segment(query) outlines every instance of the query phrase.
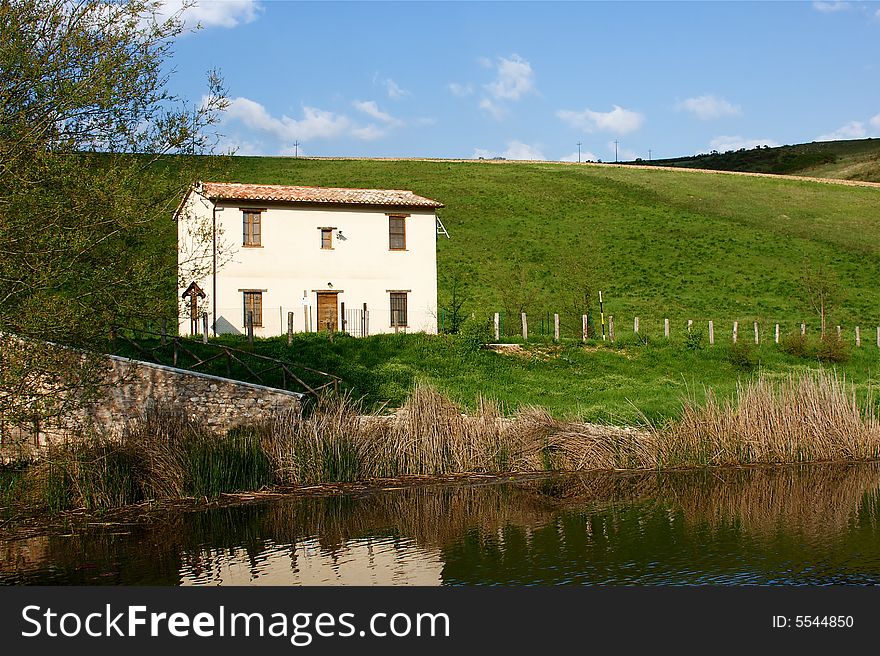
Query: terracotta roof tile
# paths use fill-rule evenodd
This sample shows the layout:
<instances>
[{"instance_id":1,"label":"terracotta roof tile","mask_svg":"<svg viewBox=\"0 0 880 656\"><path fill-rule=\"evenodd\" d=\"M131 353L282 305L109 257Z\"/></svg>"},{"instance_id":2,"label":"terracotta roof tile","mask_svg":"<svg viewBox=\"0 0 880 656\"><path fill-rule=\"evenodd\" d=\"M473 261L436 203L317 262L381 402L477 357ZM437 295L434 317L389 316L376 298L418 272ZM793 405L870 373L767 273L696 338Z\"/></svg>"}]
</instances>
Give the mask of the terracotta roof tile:
<instances>
[{"instance_id":1,"label":"terracotta roof tile","mask_svg":"<svg viewBox=\"0 0 880 656\"><path fill-rule=\"evenodd\" d=\"M443 204L405 190L360 189L231 183L203 182L203 193L212 200L240 200L357 205L440 208Z\"/></svg>"}]
</instances>

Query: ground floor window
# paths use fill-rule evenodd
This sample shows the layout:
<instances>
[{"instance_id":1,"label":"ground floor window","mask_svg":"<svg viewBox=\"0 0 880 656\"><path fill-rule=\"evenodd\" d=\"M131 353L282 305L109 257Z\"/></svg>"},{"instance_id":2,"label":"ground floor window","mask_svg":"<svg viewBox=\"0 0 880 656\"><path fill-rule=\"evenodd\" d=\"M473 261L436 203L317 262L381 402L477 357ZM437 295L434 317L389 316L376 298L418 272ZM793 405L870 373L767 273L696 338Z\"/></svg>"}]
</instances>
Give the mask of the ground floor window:
<instances>
[{"instance_id":1,"label":"ground floor window","mask_svg":"<svg viewBox=\"0 0 880 656\"><path fill-rule=\"evenodd\" d=\"M248 318L249 314L253 314L253 327L262 327L262 291L245 291L243 294L243 326L248 327Z\"/></svg>"},{"instance_id":2,"label":"ground floor window","mask_svg":"<svg viewBox=\"0 0 880 656\"><path fill-rule=\"evenodd\" d=\"M390 292L391 327L407 327L407 292Z\"/></svg>"}]
</instances>

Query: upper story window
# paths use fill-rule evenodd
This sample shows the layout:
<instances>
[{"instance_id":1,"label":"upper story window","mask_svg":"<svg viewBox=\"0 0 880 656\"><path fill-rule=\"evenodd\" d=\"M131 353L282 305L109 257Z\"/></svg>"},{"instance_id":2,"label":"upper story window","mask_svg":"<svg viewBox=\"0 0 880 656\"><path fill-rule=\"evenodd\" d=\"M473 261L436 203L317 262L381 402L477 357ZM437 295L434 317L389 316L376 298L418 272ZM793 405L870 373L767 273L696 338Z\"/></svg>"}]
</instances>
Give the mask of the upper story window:
<instances>
[{"instance_id":1,"label":"upper story window","mask_svg":"<svg viewBox=\"0 0 880 656\"><path fill-rule=\"evenodd\" d=\"M321 237L321 248L327 250L333 249L332 236L333 230L336 228L330 227L320 227Z\"/></svg>"},{"instance_id":2,"label":"upper story window","mask_svg":"<svg viewBox=\"0 0 880 656\"><path fill-rule=\"evenodd\" d=\"M261 210L243 209L243 246L261 246Z\"/></svg>"},{"instance_id":3,"label":"upper story window","mask_svg":"<svg viewBox=\"0 0 880 656\"><path fill-rule=\"evenodd\" d=\"M405 223L406 215L389 215L389 250L406 250L406 228Z\"/></svg>"}]
</instances>

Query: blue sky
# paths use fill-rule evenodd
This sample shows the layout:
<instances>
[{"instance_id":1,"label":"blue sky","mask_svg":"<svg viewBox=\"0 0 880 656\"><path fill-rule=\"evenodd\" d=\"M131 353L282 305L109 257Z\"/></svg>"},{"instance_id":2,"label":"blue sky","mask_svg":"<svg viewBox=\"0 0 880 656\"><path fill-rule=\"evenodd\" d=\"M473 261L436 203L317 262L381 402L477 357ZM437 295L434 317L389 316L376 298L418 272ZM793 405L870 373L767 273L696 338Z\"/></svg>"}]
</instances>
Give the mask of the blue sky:
<instances>
[{"instance_id":1,"label":"blue sky","mask_svg":"<svg viewBox=\"0 0 880 656\"><path fill-rule=\"evenodd\" d=\"M189 24L201 23L202 29L177 39L170 89L194 101L204 93L206 70L220 68L232 101L220 127L224 147L234 147L239 154L292 155L297 141L299 155L329 156L576 159L579 141L583 159L614 160L614 140L618 141L619 159L662 158L719 150L844 138L880 137L880 2L619 2L508 3L504 2L303 2L240 0L203 1L186 16Z\"/></svg>"}]
</instances>

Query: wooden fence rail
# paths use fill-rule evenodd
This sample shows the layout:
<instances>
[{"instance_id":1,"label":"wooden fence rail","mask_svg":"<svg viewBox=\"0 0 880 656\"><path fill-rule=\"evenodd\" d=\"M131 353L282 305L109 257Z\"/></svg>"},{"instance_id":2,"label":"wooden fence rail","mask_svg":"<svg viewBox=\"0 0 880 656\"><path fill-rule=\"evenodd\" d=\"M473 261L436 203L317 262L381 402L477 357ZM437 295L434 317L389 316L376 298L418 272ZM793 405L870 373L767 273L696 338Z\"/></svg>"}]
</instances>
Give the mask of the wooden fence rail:
<instances>
[{"instance_id":1,"label":"wooden fence rail","mask_svg":"<svg viewBox=\"0 0 880 656\"><path fill-rule=\"evenodd\" d=\"M602 326L602 332L592 323L590 315L584 314L580 316L580 327L560 313L540 313L540 335L546 338L552 337L553 341L559 342L564 331L569 338L576 336L585 342L591 338L605 338L605 325ZM494 312L493 327L494 339L498 342L506 333L510 337L510 333L502 330L502 326L507 326L504 320L504 313ZM756 345L760 345L763 339L770 339L766 333L762 336L762 324L758 321L752 321L753 337L745 337L746 341L752 341ZM731 326L730 339L732 344L738 343L743 337L738 319L726 325ZM520 312L521 338L525 341L529 341L529 315L525 312ZM639 316L633 316L633 333L644 339L646 322ZM607 326L607 338L612 341L616 340L614 315L604 315L604 320ZM668 340L675 335L674 325L668 317L662 320L663 337ZM781 343L783 335L781 322L766 325L772 325L773 343L777 345ZM703 326L707 327L709 344L716 345L715 321L710 319ZM861 325L854 325L851 334L853 338L852 342L857 348L862 346ZM684 324L687 333L694 331L696 324L693 319L687 319ZM807 324L800 321L797 325L801 336L807 336ZM880 324L876 328L876 346L880 350ZM845 339L842 327L838 325L835 332L839 339Z\"/></svg>"}]
</instances>

